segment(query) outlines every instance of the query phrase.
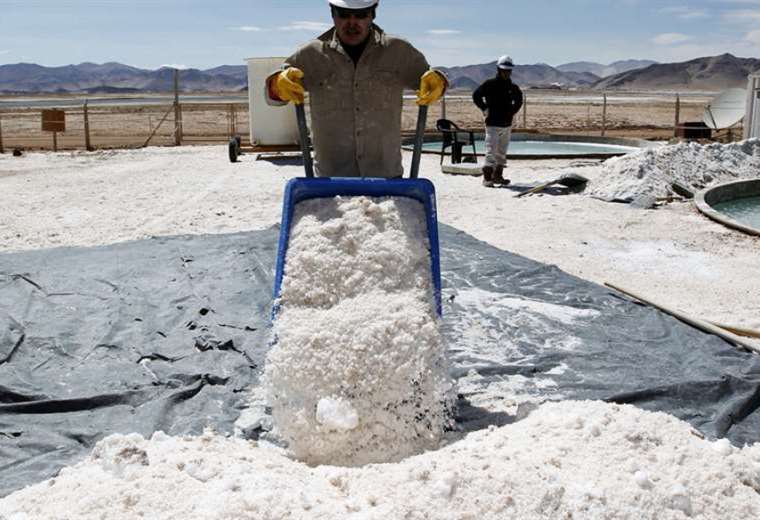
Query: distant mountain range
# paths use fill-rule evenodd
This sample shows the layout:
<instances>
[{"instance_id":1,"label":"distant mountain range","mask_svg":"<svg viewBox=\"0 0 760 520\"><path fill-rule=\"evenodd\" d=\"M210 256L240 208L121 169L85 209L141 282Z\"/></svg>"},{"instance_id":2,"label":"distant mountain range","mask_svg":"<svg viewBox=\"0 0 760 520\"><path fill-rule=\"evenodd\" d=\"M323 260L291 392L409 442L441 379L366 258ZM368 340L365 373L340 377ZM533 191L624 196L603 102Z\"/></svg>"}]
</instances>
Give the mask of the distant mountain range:
<instances>
[{"instance_id":1,"label":"distant mountain range","mask_svg":"<svg viewBox=\"0 0 760 520\"><path fill-rule=\"evenodd\" d=\"M591 73L599 78L603 78L617 74L647 67L658 62L647 60L625 60L623 61L618 61L605 65L597 63L580 61L561 65L556 67L559 71L564 72Z\"/></svg>"},{"instance_id":2,"label":"distant mountain range","mask_svg":"<svg viewBox=\"0 0 760 520\"><path fill-rule=\"evenodd\" d=\"M750 58L738 58L730 54L723 54L718 56L695 59L685 62L669 64L653 64L644 68L620 73L604 78L593 86L597 89L619 89L642 90L658 89L667 90L683 89L688 90L720 90L733 87L747 88L747 75L760 72L760 59Z\"/></svg>"},{"instance_id":3,"label":"distant mountain range","mask_svg":"<svg viewBox=\"0 0 760 520\"><path fill-rule=\"evenodd\" d=\"M173 91L174 69L165 67L154 70L141 69L118 63L112 62L103 64L86 63L57 67L46 67L34 64L23 63L0 66L0 92L11 93L123 93L166 92ZM247 89L247 66L222 66L203 71L196 69L183 69L180 74L182 91L233 92Z\"/></svg>"},{"instance_id":4,"label":"distant mountain range","mask_svg":"<svg viewBox=\"0 0 760 520\"><path fill-rule=\"evenodd\" d=\"M753 58L739 58L727 53L719 56L700 58L680 63L663 64L647 60L634 60L618 61L607 65L590 62L573 62L553 67L546 64L516 65L513 75L514 81L523 87L573 88L577 87L610 90L719 90L731 87L745 87L748 73L760 72L760 60ZM0 94L75 93L81 94L169 92L173 90L173 69L165 67L155 70L147 70L113 62L102 64L87 63L57 67L48 67L25 63L0 65ZM247 90L247 67L243 65L224 65L207 70L185 69L180 72L180 89L184 92L241 92ZM496 72L496 62L456 67L440 67L447 73L453 88L471 90Z\"/></svg>"}]
</instances>

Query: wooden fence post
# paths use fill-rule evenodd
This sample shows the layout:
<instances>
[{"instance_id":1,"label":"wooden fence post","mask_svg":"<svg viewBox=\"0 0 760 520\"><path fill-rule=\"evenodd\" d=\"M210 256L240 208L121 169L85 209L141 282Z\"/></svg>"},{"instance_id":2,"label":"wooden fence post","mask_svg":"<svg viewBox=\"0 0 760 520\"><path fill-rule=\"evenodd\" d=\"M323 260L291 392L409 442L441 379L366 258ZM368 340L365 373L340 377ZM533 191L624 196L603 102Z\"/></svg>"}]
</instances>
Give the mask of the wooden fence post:
<instances>
[{"instance_id":1,"label":"wooden fence post","mask_svg":"<svg viewBox=\"0 0 760 520\"><path fill-rule=\"evenodd\" d=\"M2 114L0 114L0 154L4 153L3 141L2 136Z\"/></svg>"},{"instance_id":2,"label":"wooden fence post","mask_svg":"<svg viewBox=\"0 0 760 520\"><path fill-rule=\"evenodd\" d=\"M674 136L675 138L678 134L678 128L680 124L680 95L676 94L675 112L674 131Z\"/></svg>"},{"instance_id":3,"label":"wooden fence post","mask_svg":"<svg viewBox=\"0 0 760 520\"><path fill-rule=\"evenodd\" d=\"M607 97L605 92L603 95L603 106L602 121L602 125L601 136L604 137L606 133L606 127L607 105Z\"/></svg>"},{"instance_id":4,"label":"wooden fence post","mask_svg":"<svg viewBox=\"0 0 760 520\"><path fill-rule=\"evenodd\" d=\"M230 104L228 109L229 123L229 127L228 129L230 138L235 136L237 132L236 110L234 104Z\"/></svg>"},{"instance_id":5,"label":"wooden fence post","mask_svg":"<svg viewBox=\"0 0 760 520\"><path fill-rule=\"evenodd\" d=\"M446 119L446 98L445 91L443 95L441 98L441 117L442 119Z\"/></svg>"},{"instance_id":6,"label":"wooden fence post","mask_svg":"<svg viewBox=\"0 0 760 520\"><path fill-rule=\"evenodd\" d=\"M179 102L179 70L175 69L174 72L174 101L175 123L175 145L181 146L182 142L182 131L181 110Z\"/></svg>"},{"instance_id":7,"label":"wooden fence post","mask_svg":"<svg viewBox=\"0 0 760 520\"><path fill-rule=\"evenodd\" d=\"M56 152L58 151L57 138L57 132L53 132L53 151Z\"/></svg>"},{"instance_id":8,"label":"wooden fence post","mask_svg":"<svg viewBox=\"0 0 760 520\"><path fill-rule=\"evenodd\" d=\"M523 111L523 128L527 128L527 112L528 102L527 95L525 95L522 109Z\"/></svg>"},{"instance_id":9,"label":"wooden fence post","mask_svg":"<svg viewBox=\"0 0 760 520\"><path fill-rule=\"evenodd\" d=\"M92 151L93 149L91 145L90 137L90 133L88 111L88 103L86 99L85 100L83 108L84 112L84 123L85 143L85 147L87 151Z\"/></svg>"}]
</instances>

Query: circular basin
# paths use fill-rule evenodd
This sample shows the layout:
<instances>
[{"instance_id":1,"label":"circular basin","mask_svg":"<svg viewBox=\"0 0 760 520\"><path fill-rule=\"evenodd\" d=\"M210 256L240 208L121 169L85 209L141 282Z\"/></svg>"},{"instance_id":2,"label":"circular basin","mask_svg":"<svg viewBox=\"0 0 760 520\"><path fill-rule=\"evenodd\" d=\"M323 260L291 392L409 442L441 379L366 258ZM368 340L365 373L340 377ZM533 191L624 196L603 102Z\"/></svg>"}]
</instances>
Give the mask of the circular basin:
<instances>
[{"instance_id":1,"label":"circular basin","mask_svg":"<svg viewBox=\"0 0 760 520\"><path fill-rule=\"evenodd\" d=\"M607 158L626 154L645 148L659 146L655 143L639 139L598 137L593 136L561 135L514 133L511 139L508 151L508 159L583 158ZM440 135L430 135L423 142L422 152L441 154L441 146ZM485 154L485 148L484 137L482 133L475 133L475 154L481 156ZM473 156L473 145L466 145L462 147L462 156ZM408 150L412 149L413 140L406 140L404 148ZM451 147L445 149L444 155L451 155ZM462 133L460 139L467 138L468 133Z\"/></svg>"},{"instance_id":2,"label":"circular basin","mask_svg":"<svg viewBox=\"0 0 760 520\"><path fill-rule=\"evenodd\" d=\"M726 182L706 189L700 192L695 199L696 206L701 212L710 218L726 226L754 235L760 236L760 179L750 179Z\"/></svg>"}]
</instances>

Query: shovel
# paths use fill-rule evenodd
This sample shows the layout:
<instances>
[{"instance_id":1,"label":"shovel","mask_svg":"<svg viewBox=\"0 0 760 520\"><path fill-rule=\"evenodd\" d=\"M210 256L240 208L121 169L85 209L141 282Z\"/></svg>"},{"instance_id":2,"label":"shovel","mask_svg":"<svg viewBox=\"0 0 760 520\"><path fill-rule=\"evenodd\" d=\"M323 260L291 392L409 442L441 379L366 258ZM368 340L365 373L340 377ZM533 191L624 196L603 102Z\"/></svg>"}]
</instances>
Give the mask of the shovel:
<instances>
[{"instance_id":1,"label":"shovel","mask_svg":"<svg viewBox=\"0 0 760 520\"><path fill-rule=\"evenodd\" d=\"M555 179L538 185L524 192L520 193L514 196L517 198L536 193L542 191L552 185L559 184L571 188L575 188L584 185L588 182L588 179L578 174L572 173L566 173Z\"/></svg>"},{"instance_id":2,"label":"shovel","mask_svg":"<svg viewBox=\"0 0 760 520\"><path fill-rule=\"evenodd\" d=\"M295 206L301 201L314 198L330 198L338 196L405 197L417 200L423 205L426 219L431 266L431 271L437 315L442 316L440 263L435 188L430 180L417 178L427 110L427 106L420 106L419 109L413 156L409 179L317 177L314 176L303 105L295 105L304 162L306 178L294 178L287 183L284 196L277 256L273 296L275 301L279 298L291 228ZM272 310L272 319L275 319L278 309L276 303Z\"/></svg>"}]
</instances>

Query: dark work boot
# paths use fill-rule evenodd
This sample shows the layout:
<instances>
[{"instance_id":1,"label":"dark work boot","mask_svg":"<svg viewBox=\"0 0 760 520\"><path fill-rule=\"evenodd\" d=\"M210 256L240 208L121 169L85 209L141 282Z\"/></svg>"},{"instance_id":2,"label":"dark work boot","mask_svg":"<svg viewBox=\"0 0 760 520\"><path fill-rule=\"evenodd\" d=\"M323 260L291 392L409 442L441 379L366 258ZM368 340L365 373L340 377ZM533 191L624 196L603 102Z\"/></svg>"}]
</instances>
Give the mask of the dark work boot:
<instances>
[{"instance_id":1,"label":"dark work boot","mask_svg":"<svg viewBox=\"0 0 760 520\"><path fill-rule=\"evenodd\" d=\"M502 175L503 174L504 166L502 165L497 165L495 169L494 176L493 174L492 180L494 184L498 184L506 186L510 183L510 179L504 179Z\"/></svg>"},{"instance_id":2,"label":"dark work boot","mask_svg":"<svg viewBox=\"0 0 760 520\"><path fill-rule=\"evenodd\" d=\"M492 178L494 170L492 166L488 165L484 165L482 169L483 175L483 186L488 187L493 187L493 183Z\"/></svg>"}]
</instances>

